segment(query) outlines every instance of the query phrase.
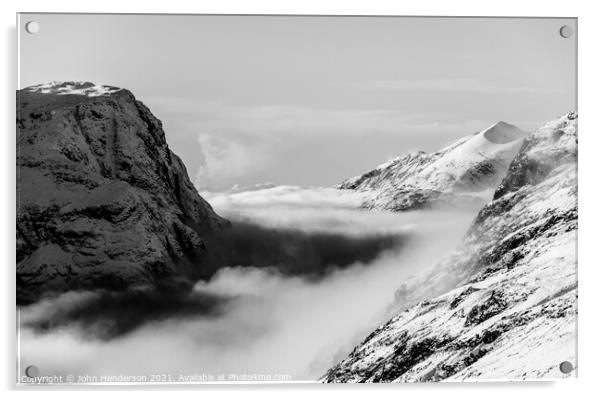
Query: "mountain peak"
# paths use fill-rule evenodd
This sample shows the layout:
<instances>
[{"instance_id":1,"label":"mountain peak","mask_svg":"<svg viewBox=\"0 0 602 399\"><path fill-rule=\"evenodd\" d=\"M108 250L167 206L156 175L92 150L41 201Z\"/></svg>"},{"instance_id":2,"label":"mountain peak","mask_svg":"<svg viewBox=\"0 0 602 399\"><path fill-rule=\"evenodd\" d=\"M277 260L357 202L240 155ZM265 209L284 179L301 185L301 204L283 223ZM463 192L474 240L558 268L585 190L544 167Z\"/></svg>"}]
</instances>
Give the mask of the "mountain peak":
<instances>
[{"instance_id":1,"label":"mountain peak","mask_svg":"<svg viewBox=\"0 0 602 399\"><path fill-rule=\"evenodd\" d=\"M520 148L527 133L517 127L506 122L500 121L480 132L461 138L456 142L432 154L422 152L398 157L357 177L346 180L338 188L345 189L370 190L377 194L365 204L366 207L399 211L439 204L446 205L454 201L470 207L483 201L483 195L488 195L499 185L510 163Z\"/></svg>"},{"instance_id":2,"label":"mountain peak","mask_svg":"<svg viewBox=\"0 0 602 399\"><path fill-rule=\"evenodd\" d=\"M23 89L24 91L36 93L62 95L77 95L91 97L108 96L123 89L114 86L106 85L98 85L91 82L63 81L53 81L46 83L30 86Z\"/></svg>"},{"instance_id":3,"label":"mountain peak","mask_svg":"<svg viewBox=\"0 0 602 399\"><path fill-rule=\"evenodd\" d=\"M527 133L521 129L514 125L508 123L504 121L499 121L483 131L482 133L485 138L489 141L496 144L505 144L526 137Z\"/></svg>"}]
</instances>

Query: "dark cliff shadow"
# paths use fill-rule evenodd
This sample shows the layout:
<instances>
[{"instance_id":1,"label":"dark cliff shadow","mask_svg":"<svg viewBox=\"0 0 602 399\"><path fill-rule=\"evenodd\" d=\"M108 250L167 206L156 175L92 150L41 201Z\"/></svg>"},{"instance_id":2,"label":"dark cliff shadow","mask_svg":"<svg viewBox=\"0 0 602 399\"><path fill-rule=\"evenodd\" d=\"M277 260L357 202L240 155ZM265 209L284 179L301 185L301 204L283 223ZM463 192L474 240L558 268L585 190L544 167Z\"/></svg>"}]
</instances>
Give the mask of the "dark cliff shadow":
<instances>
[{"instance_id":1,"label":"dark cliff shadow","mask_svg":"<svg viewBox=\"0 0 602 399\"><path fill-rule=\"evenodd\" d=\"M218 317L228 310L228 304L235 300L245 300L235 296L210 294L193 290L196 280L209 280L217 271L228 266L261 268L280 277L295 276L305 279L307 283L317 282L335 271L354 266L367 266L386 251L400 248L406 241L406 236L389 233L372 233L360 236L328 232L312 232L290 229L272 228L246 222L233 222L231 227L207 242L208 256L198 274L190 279L169 277L157 282L157 286L133 289L100 289L85 291L72 291L22 308L21 327L29 328L38 333L43 333L66 327L74 328L89 339L109 340L126 335L150 323L171 320Z\"/></svg>"},{"instance_id":2,"label":"dark cliff shadow","mask_svg":"<svg viewBox=\"0 0 602 399\"><path fill-rule=\"evenodd\" d=\"M228 302L228 298L196 292L185 286L179 290L172 286L155 289L133 289L125 291L113 291L103 290L68 293L41 304L35 305L27 311L21 322L21 328L29 328L38 333L48 332L63 327L74 327L86 337L102 340L108 340L125 335L146 324L167 319L174 320L196 317L214 317L221 314L224 305Z\"/></svg>"},{"instance_id":3,"label":"dark cliff shadow","mask_svg":"<svg viewBox=\"0 0 602 399\"><path fill-rule=\"evenodd\" d=\"M208 260L207 265L198 277L204 279L210 278L218 269L230 266L245 266L272 269L283 275L294 276L304 276L310 279L318 279L335 270L342 269L353 265L370 263L387 251L399 248L407 241L407 237L398 233L368 233L361 235L352 235L335 232L306 231L297 229L268 227L244 221L232 221L231 228L223 231L206 242Z\"/></svg>"}]
</instances>

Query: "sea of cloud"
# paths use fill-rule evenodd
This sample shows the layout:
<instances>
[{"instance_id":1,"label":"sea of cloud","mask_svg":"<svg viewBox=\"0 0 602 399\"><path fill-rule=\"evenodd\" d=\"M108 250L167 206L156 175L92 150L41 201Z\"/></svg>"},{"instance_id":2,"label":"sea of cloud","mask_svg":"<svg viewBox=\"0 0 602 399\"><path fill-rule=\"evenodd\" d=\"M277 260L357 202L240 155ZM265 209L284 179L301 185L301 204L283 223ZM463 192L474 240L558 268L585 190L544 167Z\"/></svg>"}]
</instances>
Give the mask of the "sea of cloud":
<instances>
[{"instance_id":1,"label":"sea of cloud","mask_svg":"<svg viewBox=\"0 0 602 399\"><path fill-rule=\"evenodd\" d=\"M35 364L43 374L110 376L121 375L169 375L177 380L181 376L204 374L289 375L295 380L314 380L343 357L370 332L395 311L391 306L396 289L410 276L426 272L460 241L474 215L466 212L429 211L394 213L362 210L358 207L366 199L364 194L327 188L273 187L264 185L255 190L203 194L219 213L237 224L256 227L241 230L238 240L258 231L297 231L311 247L316 245L322 260L324 243L336 242L336 251L360 254L341 267L333 267L311 278L303 273L285 273L277 267L256 267L251 264L232 264L220 269L207 281L198 281L192 291L179 296L143 295L139 293L120 295L94 292L71 293L19 309L22 326L19 331L20 363ZM373 246L367 245L373 256L363 258L356 248L379 236L400 237L375 255ZM287 235L281 237L278 245L286 247ZM328 237L328 242L316 237Z\"/></svg>"}]
</instances>

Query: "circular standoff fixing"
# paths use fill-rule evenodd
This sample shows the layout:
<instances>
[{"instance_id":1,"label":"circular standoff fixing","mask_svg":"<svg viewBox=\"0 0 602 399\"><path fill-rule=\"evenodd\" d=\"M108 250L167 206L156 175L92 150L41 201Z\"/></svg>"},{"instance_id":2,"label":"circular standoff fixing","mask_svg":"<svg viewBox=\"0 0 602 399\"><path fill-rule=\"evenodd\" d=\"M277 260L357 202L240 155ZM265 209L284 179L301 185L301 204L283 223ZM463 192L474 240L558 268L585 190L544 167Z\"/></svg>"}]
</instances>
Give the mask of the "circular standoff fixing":
<instances>
[{"instance_id":1,"label":"circular standoff fixing","mask_svg":"<svg viewBox=\"0 0 602 399\"><path fill-rule=\"evenodd\" d=\"M30 21L26 23L25 28L26 31L31 34L34 34L38 32L40 28L38 23L34 21Z\"/></svg>"},{"instance_id":2,"label":"circular standoff fixing","mask_svg":"<svg viewBox=\"0 0 602 399\"><path fill-rule=\"evenodd\" d=\"M573 30L570 26L566 25L563 25L559 30L559 32L560 36L564 38L568 38L572 36L573 32Z\"/></svg>"},{"instance_id":3,"label":"circular standoff fixing","mask_svg":"<svg viewBox=\"0 0 602 399\"><path fill-rule=\"evenodd\" d=\"M563 361L559 366L561 372L565 374L567 374L571 372L574 368L571 362L567 361Z\"/></svg>"},{"instance_id":4,"label":"circular standoff fixing","mask_svg":"<svg viewBox=\"0 0 602 399\"><path fill-rule=\"evenodd\" d=\"M29 365L31 366L26 367L25 372L26 375L31 378L35 378L35 377L39 376L39 371L38 367L34 365Z\"/></svg>"}]
</instances>

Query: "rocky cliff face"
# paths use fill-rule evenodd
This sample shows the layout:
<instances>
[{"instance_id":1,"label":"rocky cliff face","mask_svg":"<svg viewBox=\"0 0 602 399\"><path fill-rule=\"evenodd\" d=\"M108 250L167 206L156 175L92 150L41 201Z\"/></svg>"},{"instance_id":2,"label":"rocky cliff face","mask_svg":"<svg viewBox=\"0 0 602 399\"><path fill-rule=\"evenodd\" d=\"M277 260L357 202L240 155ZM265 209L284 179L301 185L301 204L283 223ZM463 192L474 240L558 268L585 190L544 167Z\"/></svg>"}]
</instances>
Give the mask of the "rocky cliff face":
<instances>
[{"instance_id":1,"label":"rocky cliff face","mask_svg":"<svg viewBox=\"0 0 602 399\"><path fill-rule=\"evenodd\" d=\"M431 154L420 152L398 157L364 174L347 180L340 184L338 188L373 192L374 196L363 205L367 208L399 211L437 206L473 206L477 208L486 203L482 195L488 195L497 187L504 175L512 159L518 151L526 133L514 126L501 121L474 135L465 137L450 146Z\"/></svg>"},{"instance_id":2,"label":"rocky cliff face","mask_svg":"<svg viewBox=\"0 0 602 399\"><path fill-rule=\"evenodd\" d=\"M503 378L516 379L564 377L557 366L564 361L576 362L576 312L577 289L576 266L577 202L577 115L571 113L546 125L527 137L491 201L482 208L460 246L436 266L428 276L409 281L398 292L398 302L405 310L374 331L341 362L324 375L324 382L381 382L428 381Z\"/></svg>"},{"instance_id":3,"label":"rocky cliff face","mask_svg":"<svg viewBox=\"0 0 602 399\"><path fill-rule=\"evenodd\" d=\"M207 250L203 240L229 223L213 212L209 204L202 199L190 181L183 163L168 147L160 121L129 91L113 87L82 83L65 82L28 87L17 92L17 303L33 302L48 293L87 288L117 288L154 285L175 278L202 275Z\"/></svg>"}]
</instances>

